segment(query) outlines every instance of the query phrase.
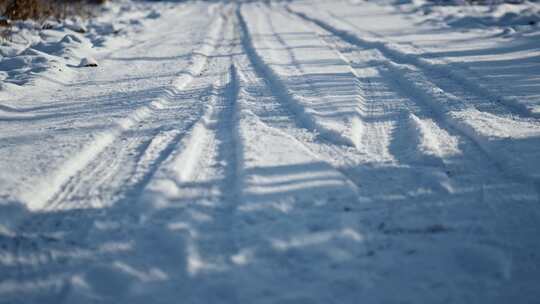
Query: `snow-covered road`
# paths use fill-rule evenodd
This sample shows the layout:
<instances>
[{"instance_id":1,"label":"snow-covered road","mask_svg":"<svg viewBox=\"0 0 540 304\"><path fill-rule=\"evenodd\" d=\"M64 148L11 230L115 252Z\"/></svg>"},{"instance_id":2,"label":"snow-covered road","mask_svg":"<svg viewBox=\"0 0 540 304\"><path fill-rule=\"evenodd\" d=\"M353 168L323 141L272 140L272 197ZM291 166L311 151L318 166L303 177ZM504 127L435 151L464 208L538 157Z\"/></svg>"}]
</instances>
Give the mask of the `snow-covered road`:
<instances>
[{"instance_id":1,"label":"snow-covered road","mask_svg":"<svg viewBox=\"0 0 540 304\"><path fill-rule=\"evenodd\" d=\"M19 86L8 72L0 99L0 303L484 303L536 303L540 297L540 44L538 28L500 26L459 28L460 23L432 7L429 14L415 6L353 1L309 1L280 3L172 2L152 3L120 1L101 18L131 25L124 35L98 40L89 36L99 68L79 68L68 64L66 72L52 67ZM41 57L44 48L28 47Z\"/></svg>"}]
</instances>

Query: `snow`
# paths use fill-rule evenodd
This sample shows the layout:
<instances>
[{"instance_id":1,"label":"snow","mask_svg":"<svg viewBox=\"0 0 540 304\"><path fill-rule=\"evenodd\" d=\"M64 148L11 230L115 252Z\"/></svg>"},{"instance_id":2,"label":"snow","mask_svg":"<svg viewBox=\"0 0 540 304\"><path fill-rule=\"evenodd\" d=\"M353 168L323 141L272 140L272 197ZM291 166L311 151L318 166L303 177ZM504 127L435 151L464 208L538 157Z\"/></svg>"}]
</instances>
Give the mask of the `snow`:
<instances>
[{"instance_id":1,"label":"snow","mask_svg":"<svg viewBox=\"0 0 540 304\"><path fill-rule=\"evenodd\" d=\"M94 58L90 57L86 57L81 60L80 67L97 67L98 65L97 61Z\"/></svg>"},{"instance_id":2,"label":"snow","mask_svg":"<svg viewBox=\"0 0 540 304\"><path fill-rule=\"evenodd\" d=\"M538 3L475 5L441 5L433 1L334 1L306 0L267 2L140 1L120 0L106 3L95 18L14 22L12 39L0 43L0 303L399 303L535 303L539 296L540 234L540 113Z\"/></svg>"}]
</instances>

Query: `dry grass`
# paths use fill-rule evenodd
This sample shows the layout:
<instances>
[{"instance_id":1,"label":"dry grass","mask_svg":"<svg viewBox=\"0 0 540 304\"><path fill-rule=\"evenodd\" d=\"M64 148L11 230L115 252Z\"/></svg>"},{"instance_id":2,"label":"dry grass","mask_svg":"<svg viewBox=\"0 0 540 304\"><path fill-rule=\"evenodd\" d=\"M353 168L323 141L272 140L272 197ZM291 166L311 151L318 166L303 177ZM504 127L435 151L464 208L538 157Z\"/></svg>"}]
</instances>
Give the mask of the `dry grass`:
<instances>
[{"instance_id":1,"label":"dry grass","mask_svg":"<svg viewBox=\"0 0 540 304\"><path fill-rule=\"evenodd\" d=\"M90 14L92 10L92 5L101 4L105 2L105 0L0 0L0 13L3 17L13 21L18 20L29 20L42 21L48 18L52 18L63 19L67 17L77 15L82 16L86 16Z\"/></svg>"},{"instance_id":2,"label":"dry grass","mask_svg":"<svg viewBox=\"0 0 540 304\"><path fill-rule=\"evenodd\" d=\"M47 19L52 18L61 20L71 16L90 17L96 5L105 3L108 0L0 0L0 40L5 39L9 39L11 32L11 25L13 21L24 20L33 20L41 23Z\"/></svg>"}]
</instances>

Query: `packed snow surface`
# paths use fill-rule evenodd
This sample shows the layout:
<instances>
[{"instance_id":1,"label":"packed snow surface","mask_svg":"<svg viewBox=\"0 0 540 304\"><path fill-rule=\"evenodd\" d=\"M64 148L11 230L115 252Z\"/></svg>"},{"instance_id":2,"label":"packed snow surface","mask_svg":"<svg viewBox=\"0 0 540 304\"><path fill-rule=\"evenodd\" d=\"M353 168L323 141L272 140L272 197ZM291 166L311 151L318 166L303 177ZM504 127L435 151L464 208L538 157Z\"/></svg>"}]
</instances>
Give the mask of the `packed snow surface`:
<instances>
[{"instance_id":1,"label":"packed snow surface","mask_svg":"<svg viewBox=\"0 0 540 304\"><path fill-rule=\"evenodd\" d=\"M537 303L540 298L540 40L539 3L442 6L430 1L394 1L182 2L147 2L120 0L107 3L96 19L45 23L17 22L11 40L0 43L0 303L419 303Z\"/></svg>"}]
</instances>

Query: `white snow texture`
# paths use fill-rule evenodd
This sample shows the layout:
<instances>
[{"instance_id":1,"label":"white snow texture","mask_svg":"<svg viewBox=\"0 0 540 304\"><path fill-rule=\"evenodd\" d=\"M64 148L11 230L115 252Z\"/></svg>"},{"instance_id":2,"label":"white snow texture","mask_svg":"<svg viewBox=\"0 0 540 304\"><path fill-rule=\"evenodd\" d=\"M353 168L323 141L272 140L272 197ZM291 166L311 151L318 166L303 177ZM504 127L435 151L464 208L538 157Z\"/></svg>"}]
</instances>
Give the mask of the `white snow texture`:
<instances>
[{"instance_id":1,"label":"white snow texture","mask_svg":"<svg viewBox=\"0 0 540 304\"><path fill-rule=\"evenodd\" d=\"M351 303L540 303L540 2L483 5L430 1L299 0L295 1L145 1L119 0L106 3L95 19L13 23L12 39L0 42L0 303L295 303Z\"/></svg>"}]
</instances>

